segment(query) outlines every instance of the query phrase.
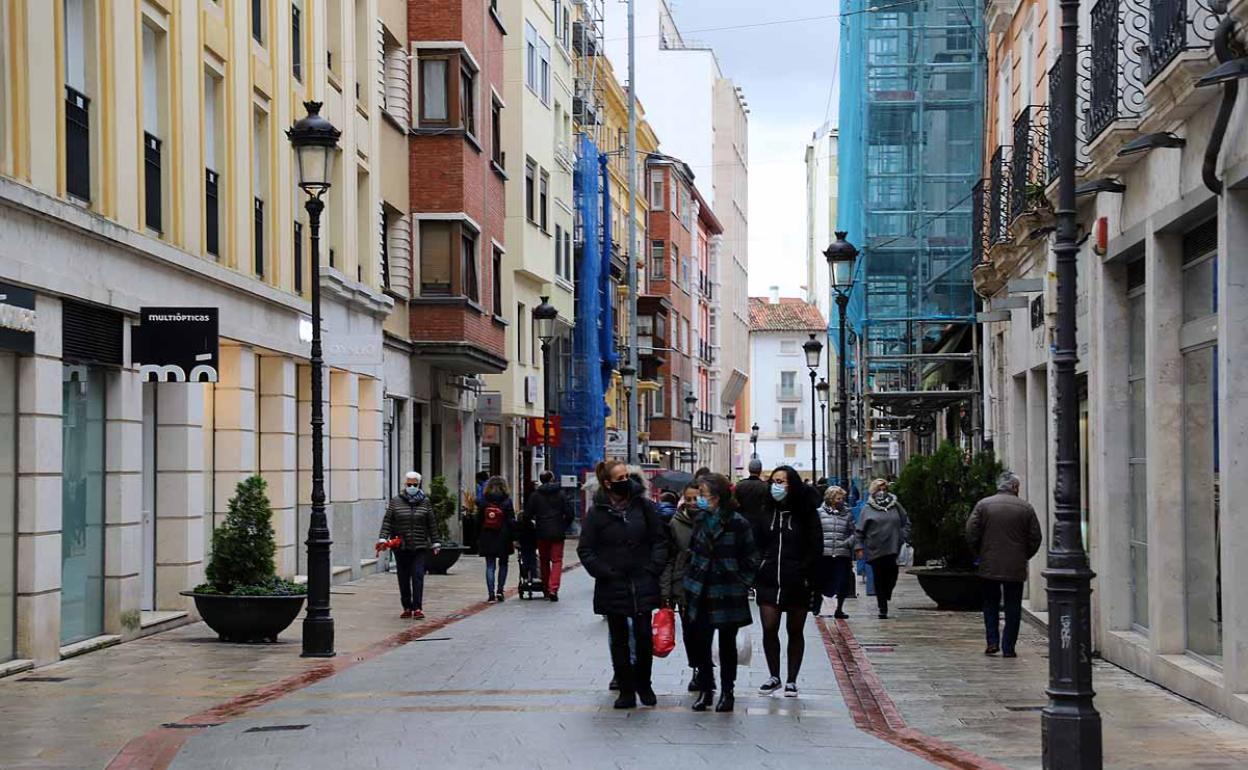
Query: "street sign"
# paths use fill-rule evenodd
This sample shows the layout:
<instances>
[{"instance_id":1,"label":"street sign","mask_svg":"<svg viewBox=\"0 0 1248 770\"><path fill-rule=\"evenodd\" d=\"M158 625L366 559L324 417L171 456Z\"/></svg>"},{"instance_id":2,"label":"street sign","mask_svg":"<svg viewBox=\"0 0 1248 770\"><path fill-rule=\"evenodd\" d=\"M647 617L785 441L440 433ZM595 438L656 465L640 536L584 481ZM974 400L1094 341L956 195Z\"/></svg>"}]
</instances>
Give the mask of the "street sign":
<instances>
[{"instance_id":1,"label":"street sign","mask_svg":"<svg viewBox=\"0 0 1248 770\"><path fill-rule=\"evenodd\" d=\"M561 415L550 416L548 425L541 417L528 418L527 443L532 446L540 446L547 442L551 447L559 447L561 435ZM543 443L543 429L545 425L548 441Z\"/></svg>"},{"instance_id":2,"label":"street sign","mask_svg":"<svg viewBox=\"0 0 1248 770\"><path fill-rule=\"evenodd\" d=\"M218 309L214 307L203 308L187 307L145 307L140 309L140 325L132 328L132 360L138 364L141 380L151 382L218 382Z\"/></svg>"}]
</instances>

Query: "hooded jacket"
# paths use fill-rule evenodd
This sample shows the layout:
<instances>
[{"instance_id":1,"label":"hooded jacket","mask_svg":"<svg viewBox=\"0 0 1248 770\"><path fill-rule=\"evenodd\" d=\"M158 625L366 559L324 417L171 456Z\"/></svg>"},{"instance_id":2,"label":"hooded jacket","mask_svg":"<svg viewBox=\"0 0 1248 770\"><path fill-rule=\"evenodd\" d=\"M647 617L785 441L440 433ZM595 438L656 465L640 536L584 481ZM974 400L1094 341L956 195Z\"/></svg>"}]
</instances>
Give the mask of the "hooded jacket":
<instances>
[{"instance_id":1,"label":"hooded jacket","mask_svg":"<svg viewBox=\"0 0 1248 770\"><path fill-rule=\"evenodd\" d=\"M409 496L406 490L391 498L387 505L379 535L380 539L389 540L396 536L401 539L401 550L414 551L430 548L433 544L436 533L436 526L430 501L421 489L417 489L416 495Z\"/></svg>"},{"instance_id":2,"label":"hooded jacket","mask_svg":"<svg viewBox=\"0 0 1248 770\"><path fill-rule=\"evenodd\" d=\"M822 550L822 533L811 495L803 486L792 491L781 501L771 500L767 507L768 518L759 547L762 557L755 582L756 594L759 602L784 607L806 607L809 603L818 558Z\"/></svg>"},{"instance_id":3,"label":"hooded jacket","mask_svg":"<svg viewBox=\"0 0 1248 770\"><path fill-rule=\"evenodd\" d=\"M571 505L563 495L560 486L552 481L541 485L530 496L525 506L524 517L533 527L538 540L561 541L566 540L566 531L575 516Z\"/></svg>"},{"instance_id":4,"label":"hooded jacket","mask_svg":"<svg viewBox=\"0 0 1248 770\"><path fill-rule=\"evenodd\" d=\"M863 547L867 560L872 560L896 555L900 552L902 544L910 541L910 521L895 494L888 493L879 500L875 494L867 497L856 531L858 543Z\"/></svg>"}]
</instances>

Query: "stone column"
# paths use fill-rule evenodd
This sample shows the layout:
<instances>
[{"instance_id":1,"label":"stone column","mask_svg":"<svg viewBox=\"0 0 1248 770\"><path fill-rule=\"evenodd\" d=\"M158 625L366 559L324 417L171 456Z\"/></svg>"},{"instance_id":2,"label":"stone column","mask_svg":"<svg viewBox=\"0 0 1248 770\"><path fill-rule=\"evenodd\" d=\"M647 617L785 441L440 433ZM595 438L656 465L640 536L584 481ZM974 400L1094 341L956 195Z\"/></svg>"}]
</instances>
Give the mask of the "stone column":
<instances>
[{"instance_id":1,"label":"stone column","mask_svg":"<svg viewBox=\"0 0 1248 770\"><path fill-rule=\"evenodd\" d=\"M358 577L360 571L359 560L355 550L355 532L356 504L359 499L359 376L351 371L329 370L329 460L327 476L330 480L329 501L333 514L331 522L333 566L350 566L352 577Z\"/></svg>"},{"instance_id":2,"label":"stone column","mask_svg":"<svg viewBox=\"0 0 1248 770\"><path fill-rule=\"evenodd\" d=\"M62 504L62 395L61 301L38 293L36 297L37 324L34 355L19 357L16 567L16 631L17 655L42 665L59 659L60 635Z\"/></svg>"},{"instance_id":3,"label":"stone column","mask_svg":"<svg viewBox=\"0 0 1248 770\"><path fill-rule=\"evenodd\" d=\"M203 472L204 446L205 388L199 384L163 383L156 387L157 400L156 419L156 608L193 610L194 602L178 593L202 583L205 566L204 559L209 546L205 541L204 513L205 509Z\"/></svg>"},{"instance_id":4,"label":"stone column","mask_svg":"<svg viewBox=\"0 0 1248 770\"><path fill-rule=\"evenodd\" d=\"M1052 418L1048 400L1049 394L1047 369L1041 368L1027 370L1025 381L1026 401L1026 428L1024 440L1027 446L1027 498L1037 513L1043 533L1043 539L1040 555L1040 566L1044 564L1044 554L1050 543L1052 532L1049 514L1052 492L1049 473L1051 437L1049 428ZM1033 611L1047 611L1046 581L1037 569L1031 569L1030 574L1029 597Z\"/></svg>"},{"instance_id":5,"label":"stone column","mask_svg":"<svg viewBox=\"0 0 1248 770\"><path fill-rule=\"evenodd\" d=\"M297 545L300 541L297 529L296 501L297 437L296 363L293 359L280 356L265 356L260 359L259 411L260 471L268 485L268 492L273 514L272 522L277 542L276 566L279 575L289 577L295 575Z\"/></svg>"},{"instance_id":6,"label":"stone column","mask_svg":"<svg viewBox=\"0 0 1248 770\"><path fill-rule=\"evenodd\" d=\"M218 526L223 520L237 484L257 471L256 394L256 356L249 347L231 344L220 347L219 381L214 389L214 513Z\"/></svg>"},{"instance_id":7,"label":"stone column","mask_svg":"<svg viewBox=\"0 0 1248 770\"><path fill-rule=\"evenodd\" d=\"M384 400L383 385L380 379L363 377L359 381L358 439L358 486L360 503L357 507L357 520L355 528L356 554L356 563L373 555L369 544L376 538L384 512L385 498L388 493L384 480Z\"/></svg>"},{"instance_id":8,"label":"stone column","mask_svg":"<svg viewBox=\"0 0 1248 770\"><path fill-rule=\"evenodd\" d=\"M1149 609L1150 642L1153 653L1181 653L1185 647L1184 532L1183 520L1182 367L1180 332L1182 325L1182 236L1154 233L1145 242L1145 365L1147 473Z\"/></svg>"},{"instance_id":9,"label":"stone column","mask_svg":"<svg viewBox=\"0 0 1248 770\"><path fill-rule=\"evenodd\" d=\"M142 504L143 441L143 387L135 368L107 374L105 419L104 592L104 633L132 635L139 631L139 612L141 604L143 556ZM125 337L128 347L129 333Z\"/></svg>"}]
</instances>

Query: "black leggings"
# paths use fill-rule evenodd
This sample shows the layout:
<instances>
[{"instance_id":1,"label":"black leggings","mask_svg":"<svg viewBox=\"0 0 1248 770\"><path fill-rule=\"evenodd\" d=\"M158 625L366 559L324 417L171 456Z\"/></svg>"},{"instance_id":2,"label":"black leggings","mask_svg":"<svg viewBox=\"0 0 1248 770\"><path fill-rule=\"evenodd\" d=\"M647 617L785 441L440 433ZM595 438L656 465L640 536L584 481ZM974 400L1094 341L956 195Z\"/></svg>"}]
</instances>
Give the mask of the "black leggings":
<instances>
[{"instance_id":1,"label":"black leggings","mask_svg":"<svg viewBox=\"0 0 1248 770\"><path fill-rule=\"evenodd\" d=\"M875 591L878 605L881 612L886 612L898 579L899 571L896 554L872 560L869 563L873 570Z\"/></svg>"},{"instance_id":2,"label":"black leggings","mask_svg":"<svg viewBox=\"0 0 1248 770\"><path fill-rule=\"evenodd\" d=\"M787 614L786 624L787 636L787 683L796 682L804 654L804 627L807 611L760 604L759 609L763 632L763 649L771 677L778 678L780 669L780 649L779 632L782 614Z\"/></svg>"}]
</instances>

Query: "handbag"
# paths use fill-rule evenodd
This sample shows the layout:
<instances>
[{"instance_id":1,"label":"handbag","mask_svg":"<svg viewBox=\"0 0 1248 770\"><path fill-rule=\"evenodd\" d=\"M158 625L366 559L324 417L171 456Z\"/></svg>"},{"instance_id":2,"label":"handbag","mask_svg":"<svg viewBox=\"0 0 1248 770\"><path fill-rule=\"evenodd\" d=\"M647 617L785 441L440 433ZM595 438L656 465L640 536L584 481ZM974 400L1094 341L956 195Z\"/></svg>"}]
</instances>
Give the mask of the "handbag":
<instances>
[{"instance_id":1,"label":"handbag","mask_svg":"<svg viewBox=\"0 0 1248 770\"><path fill-rule=\"evenodd\" d=\"M912 546L908 543L903 543L897 557L897 565L905 567L909 567L913 566L914 558L914 551Z\"/></svg>"},{"instance_id":2,"label":"handbag","mask_svg":"<svg viewBox=\"0 0 1248 770\"><path fill-rule=\"evenodd\" d=\"M663 658L670 654L675 647L675 614L673 610L667 607L656 610L652 623L652 640L653 656Z\"/></svg>"}]
</instances>

